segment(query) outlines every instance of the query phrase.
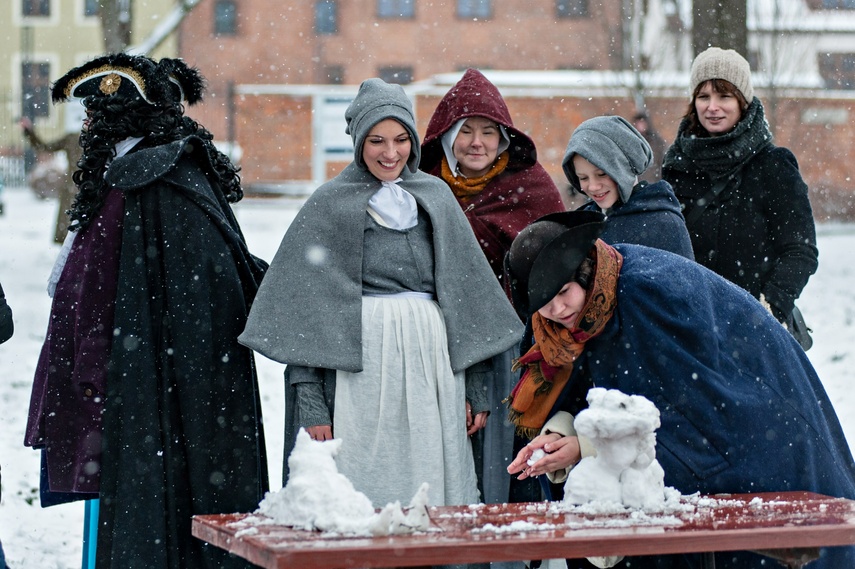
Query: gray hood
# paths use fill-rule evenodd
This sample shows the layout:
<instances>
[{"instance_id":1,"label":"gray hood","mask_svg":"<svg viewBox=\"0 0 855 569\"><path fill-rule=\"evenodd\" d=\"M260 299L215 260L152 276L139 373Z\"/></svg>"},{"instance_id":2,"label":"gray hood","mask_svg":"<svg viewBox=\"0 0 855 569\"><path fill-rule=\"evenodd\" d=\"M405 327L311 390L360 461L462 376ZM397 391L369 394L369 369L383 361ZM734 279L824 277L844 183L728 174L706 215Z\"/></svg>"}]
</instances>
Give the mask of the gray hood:
<instances>
[{"instance_id":1,"label":"gray hood","mask_svg":"<svg viewBox=\"0 0 855 569\"><path fill-rule=\"evenodd\" d=\"M621 200L625 203L629 201L637 177L649 167L653 159L651 147L641 134L628 121L618 116L603 116L590 119L580 124L573 133L568 144L562 163L563 171L575 189L580 190L580 184L572 163L573 156L577 154L586 159L613 179L618 186Z\"/></svg>"},{"instance_id":2,"label":"gray hood","mask_svg":"<svg viewBox=\"0 0 855 569\"><path fill-rule=\"evenodd\" d=\"M416 172L420 161L420 140L417 132L412 103L400 85L386 83L377 77L366 80L361 84L357 95L344 113L347 124L346 133L351 135L354 147L354 161L362 170L367 168L362 157L362 149L364 141L373 126L386 119L394 119L404 126L411 136L412 150L407 162L408 169L412 172Z\"/></svg>"}]
</instances>

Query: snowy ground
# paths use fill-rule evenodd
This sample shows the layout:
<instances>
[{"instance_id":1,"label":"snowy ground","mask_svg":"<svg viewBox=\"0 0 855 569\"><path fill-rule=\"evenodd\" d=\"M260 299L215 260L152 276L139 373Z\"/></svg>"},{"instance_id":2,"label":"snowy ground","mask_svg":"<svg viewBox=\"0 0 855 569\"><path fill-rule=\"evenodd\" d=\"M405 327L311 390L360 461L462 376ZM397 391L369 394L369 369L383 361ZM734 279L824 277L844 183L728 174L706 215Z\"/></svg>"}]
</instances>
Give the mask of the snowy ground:
<instances>
[{"instance_id":1,"label":"snowy ground","mask_svg":"<svg viewBox=\"0 0 855 569\"><path fill-rule=\"evenodd\" d=\"M10 341L0 346L0 465L2 469L2 500L0 504L0 535L10 568L68 569L80 567L83 517L83 508L81 503L42 509L38 502L38 453L22 445L32 378L47 322L50 300L45 291L45 284L58 249L51 241L56 203L40 201L27 189L6 188L0 195L5 204L5 215L0 217L0 279L15 317L16 333ZM855 363L855 225L819 226L820 267L799 302L808 324L814 329L815 345L808 354L823 380L842 422L849 441L855 441ZM247 199L234 207L252 251L269 262L277 248L281 237L301 203L293 199ZM282 365L258 357L270 467L271 488L277 489L281 483L283 406Z\"/></svg>"}]
</instances>

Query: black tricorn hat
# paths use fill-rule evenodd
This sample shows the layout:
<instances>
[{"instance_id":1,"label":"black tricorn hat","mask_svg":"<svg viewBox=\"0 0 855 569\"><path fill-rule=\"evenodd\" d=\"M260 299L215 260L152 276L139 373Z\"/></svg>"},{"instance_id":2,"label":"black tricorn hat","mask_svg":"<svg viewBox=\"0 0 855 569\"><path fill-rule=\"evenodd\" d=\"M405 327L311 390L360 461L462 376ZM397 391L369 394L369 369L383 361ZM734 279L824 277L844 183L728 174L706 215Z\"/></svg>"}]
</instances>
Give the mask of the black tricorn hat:
<instances>
[{"instance_id":1,"label":"black tricorn hat","mask_svg":"<svg viewBox=\"0 0 855 569\"><path fill-rule=\"evenodd\" d=\"M153 105L163 105L178 102L185 102L191 105L201 100L204 89L204 79L196 69L189 67L180 59L165 58L157 62L145 56L117 53L101 56L71 70L53 84L52 91L52 98L55 103L65 101L71 98L81 99L91 95L109 96L117 93L132 98L138 97Z\"/></svg>"},{"instance_id":2,"label":"black tricorn hat","mask_svg":"<svg viewBox=\"0 0 855 569\"><path fill-rule=\"evenodd\" d=\"M505 268L509 277L513 302L518 312L530 315L544 306L572 279L605 227L605 217L602 213L593 211L567 211L549 214L538 219L521 231L514 240L505 259Z\"/></svg>"}]
</instances>

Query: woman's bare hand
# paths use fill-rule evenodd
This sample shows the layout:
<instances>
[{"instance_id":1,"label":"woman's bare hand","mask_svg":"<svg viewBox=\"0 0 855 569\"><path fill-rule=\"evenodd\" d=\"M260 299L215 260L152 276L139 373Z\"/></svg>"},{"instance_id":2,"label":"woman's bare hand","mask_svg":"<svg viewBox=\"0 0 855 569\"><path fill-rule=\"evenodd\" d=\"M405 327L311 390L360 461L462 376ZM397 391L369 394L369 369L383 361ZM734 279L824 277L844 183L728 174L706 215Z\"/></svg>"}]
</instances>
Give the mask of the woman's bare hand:
<instances>
[{"instance_id":1,"label":"woman's bare hand","mask_svg":"<svg viewBox=\"0 0 855 569\"><path fill-rule=\"evenodd\" d=\"M576 463L582 458L577 436L562 436L556 432L548 434L540 435L534 439L519 452L517 456L507 469L510 475L520 473L519 480L567 468ZM543 456L528 464L537 450L543 451Z\"/></svg>"},{"instance_id":2,"label":"woman's bare hand","mask_svg":"<svg viewBox=\"0 0 855 569\"><path fill-rule=\"evenodd\" d=\"M312 439L318 441L324 441L333 439L331 425L318 425L316 426L306 427L306 430Z\"/></svg>"}]
</instances>

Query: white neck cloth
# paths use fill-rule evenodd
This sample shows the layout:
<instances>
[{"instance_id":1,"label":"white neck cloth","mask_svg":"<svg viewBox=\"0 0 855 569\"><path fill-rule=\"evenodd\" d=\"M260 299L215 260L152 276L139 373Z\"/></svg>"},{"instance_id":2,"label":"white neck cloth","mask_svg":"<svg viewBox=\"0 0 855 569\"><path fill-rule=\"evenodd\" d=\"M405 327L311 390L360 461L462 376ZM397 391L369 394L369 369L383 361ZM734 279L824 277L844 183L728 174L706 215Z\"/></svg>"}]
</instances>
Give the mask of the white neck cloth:
<instances>
[{"instance_id":1,"label":"white neck cloth","mask_svg":"<svg viewBox=\"0 0 855 569\"><path fill-rule=\"evenodd\" d=\"M379 216L378 222L392 229L401 230L413 227L417 224L417 206L415 198L408 192L399 186L397 182L402 181L401 177L393 181L382 181L380 189L369 199L368 208Z\"/></svg>"},{"instance_id":2,"label":"white neck cloth","mask_svg":"<svg viewBox=\"0 0 855 569\"><path fill-rule=\"evenodd\" d=\"M128 138L120 142L115 145L116 153L114 159L125 155L132 149L140 142L142 141L144 137L135 137L133 138Z\"/></svg>"}]
</instances>

